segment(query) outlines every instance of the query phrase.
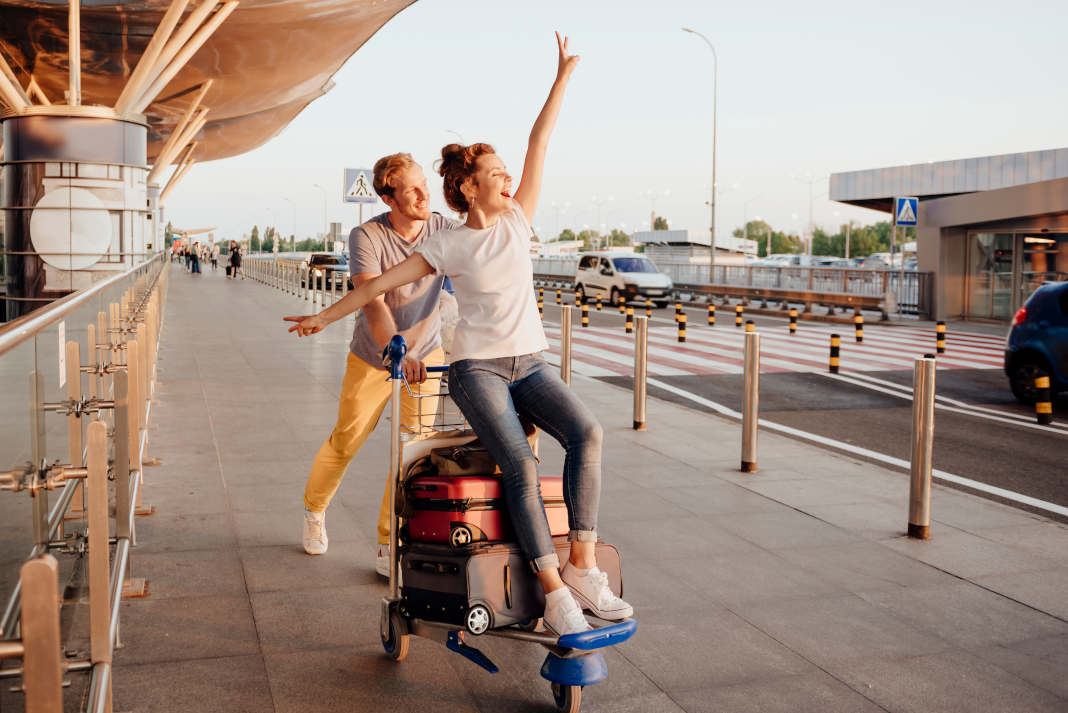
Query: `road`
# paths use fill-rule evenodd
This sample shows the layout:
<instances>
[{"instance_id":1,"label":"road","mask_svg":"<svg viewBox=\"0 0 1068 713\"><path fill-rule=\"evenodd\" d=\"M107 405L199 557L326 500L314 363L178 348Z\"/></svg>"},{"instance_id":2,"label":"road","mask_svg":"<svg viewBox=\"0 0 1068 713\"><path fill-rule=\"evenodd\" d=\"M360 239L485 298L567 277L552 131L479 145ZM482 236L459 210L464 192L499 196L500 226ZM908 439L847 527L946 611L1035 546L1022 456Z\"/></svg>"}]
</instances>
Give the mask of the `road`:
<instances>
[{"instance_id":1,"label":"road","mask_svg":"<svg viewBox=\"0 0 1068 713\"><path fill-rule=\"evenodd\" d=\"M935 350L933 331L904 326L865 325L864 342L856 344L852 326L801 320L796 334L789 335L787 319L754 315L756 330L762 334L760 417L766 421L837 442L835 447L874 461L886 457L907 462L910 456L912 366L916 357ZM937 371L934 460L936 470L975 482L970 489L997 500L1007 500L1068 523L1068 395L1061 395L1054 407L1054 425L1047 427L1036 425L1032 409L1015 402L1001 368L1003 338L967 332L954 324ZM708 327L704 308L687 309L687 342L678 343L672 308L653 311L649 332L649 394L705 410L741 411L743 329L735 329L733 312L719 311L716 327ZM633 337L624 332L624 318L615 309L598 312L591 306L590 328L581 329L577 313L573 325L573 371L629 387L633 366ZM559 307L546 303L545 324L554 359L559 346ZM840 374L828 374L830 333L842 335ZM1001 497L984 486L1005 490L1022 497ZM1031 497L1054 508L1027 505Z\"/></svg>"}]
</instances>

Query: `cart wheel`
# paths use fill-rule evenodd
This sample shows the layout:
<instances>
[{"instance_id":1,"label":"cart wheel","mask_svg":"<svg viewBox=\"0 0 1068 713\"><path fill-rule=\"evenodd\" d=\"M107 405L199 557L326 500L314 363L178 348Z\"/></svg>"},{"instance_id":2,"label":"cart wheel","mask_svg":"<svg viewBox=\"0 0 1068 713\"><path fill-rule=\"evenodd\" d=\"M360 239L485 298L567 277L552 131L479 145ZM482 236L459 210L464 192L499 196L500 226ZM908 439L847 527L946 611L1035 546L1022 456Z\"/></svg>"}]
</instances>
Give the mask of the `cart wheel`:
<instances>
[{"instance_id":1,"label":"cart wheel","mask_svg":"<svg viewBox=\"0 0 1068 713\"><path fill-rule=\"evenodd\" d=\"M536 617L525 620L517 625L521 630L533 632L537 631L542 623L542 617Z\"/></svg>"},{"instance_id":2,"label":"cart wheel","mask_svg":"<svg viewBox=\"0 0 1068 713\"><path fill-rule=\"evenodd\" d=\"M410 640L410 635L406 633L402 634L399 632L407 631L398 614L394 613L390 615L389 628L389 639L382 638L382 644L387 654L392 659L396 661L401 661L408 655Z\"/></svg>"},{"instance_id":3,"label":"cart wheel","mask_svg":"<svg viewBox=\"0 0 1068 713\"><path fill-rule=\"evenodd\" d=\"M474 538L471 531L467 526L457 526L452 531L450 535L450 545L454 547L461 547L470 544Z\"/></svg>"},{"instance_id":4,"label":"cart wheel","mask_svg":"<svg viewBox=\"0 0 1068 713\"><path fill-rule=\"evenodd\" d=\"M491 621L491 616L489 610L483 604L476 604L469 609L465 618L465 626L468 631L475 635L480 635L489 629Z\"/></svg>"},{"instance_id":5,"label":"cart wheel","mask_svg":"<svg viewBox=\"0 0 1068 713\"><path fill-rule=\"evenodd\" d=\"M578 713L581 705L581 700L582 686L572 685L563 685L552 682L551 686L554 699L557 709L561 713Z\"/></svg>"}]
</instances>

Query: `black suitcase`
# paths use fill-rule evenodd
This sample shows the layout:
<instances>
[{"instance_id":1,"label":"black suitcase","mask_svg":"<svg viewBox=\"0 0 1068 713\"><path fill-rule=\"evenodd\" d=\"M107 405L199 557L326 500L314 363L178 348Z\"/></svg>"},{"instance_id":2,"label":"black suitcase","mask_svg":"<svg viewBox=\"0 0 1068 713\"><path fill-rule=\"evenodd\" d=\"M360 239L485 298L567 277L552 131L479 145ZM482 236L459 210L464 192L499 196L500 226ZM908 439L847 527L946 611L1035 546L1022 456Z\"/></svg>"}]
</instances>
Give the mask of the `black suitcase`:
<instances>
[{"instance_id":1,"label":"black suitcase","mask_svg":"<svg viewBox=\"0 0 1068 713\"><path fill-rule=\"evenodd\" d=\"M463 626L473 634L481 634L487 630L535 620L543 615L545 603L542 588L516 543L476 544L460 550L447 545L426 543L410 543L400 549L400 567L402 579L400 613L405 616ZM598 541L596 545L596 556L599 568L608 574L609 586L618 596L622 596L621 556L613 545ZM566 561L570 545L564 537L555 537L554 542L561 563Z\"/></svg>"}]
</instances>

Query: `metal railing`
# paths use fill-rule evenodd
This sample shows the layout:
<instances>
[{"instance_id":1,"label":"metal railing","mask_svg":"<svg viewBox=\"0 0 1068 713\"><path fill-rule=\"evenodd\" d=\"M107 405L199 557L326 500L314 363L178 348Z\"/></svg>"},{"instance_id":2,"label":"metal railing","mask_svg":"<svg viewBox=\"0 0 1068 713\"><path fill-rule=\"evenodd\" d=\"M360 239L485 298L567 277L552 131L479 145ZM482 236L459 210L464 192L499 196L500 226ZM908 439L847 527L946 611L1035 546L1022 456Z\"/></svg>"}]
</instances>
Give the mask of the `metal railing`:
<instances>
[{"instance_id":1,"label":"metal railing","mask_svg":"<svg viewBox=\"0 0 1068 713\"><path fill-rule=\"evenodd\" d=\"M827 267L809 267L749 265L715 265L709 282L709 265L682 263L659 263L657 267L675 283L675 298L718 287L758 288L810 292L831 295L852 295L881 298L891 294L898 315L929 316L931 304L931 273L910 270L884 269L862 269ZM535 277L547 281L572 285L575 280L578 257L553 257L549 258L532 258Z\"/></svg>"},{"instance_id":2,"label":"metal railing","mask_svg":"<svg viewBox=\"0 0 1068 713\"><path fill-rule=\"evenodd\" d=\"M22 667L0 669L0 678L22 677L28 713L62 709L62 671L91 672L85 711L111 713L111 657L119 638L119 604L125 591L144 583L130 577L130 552L135 540L134 516L141 513L142 471L150 463L145 456L167 277L165 257L159 253L151 259L0 328L0 396L7 407L0 414L0 469L0 501L0 521L16 526L0 545L8 552L29 552L20 580L7 595L0 618L0 658L23 658ZM88 659L66 651L58 636L59 608L42 607L41 587L56 586L61 575L88 589L90 646ZM81 558L88 561L86 581L75 563ZM109 514L109 498L115 500L114 515ZM49 503L52 490L59 496Z\"/></svg>"}]
</instances>

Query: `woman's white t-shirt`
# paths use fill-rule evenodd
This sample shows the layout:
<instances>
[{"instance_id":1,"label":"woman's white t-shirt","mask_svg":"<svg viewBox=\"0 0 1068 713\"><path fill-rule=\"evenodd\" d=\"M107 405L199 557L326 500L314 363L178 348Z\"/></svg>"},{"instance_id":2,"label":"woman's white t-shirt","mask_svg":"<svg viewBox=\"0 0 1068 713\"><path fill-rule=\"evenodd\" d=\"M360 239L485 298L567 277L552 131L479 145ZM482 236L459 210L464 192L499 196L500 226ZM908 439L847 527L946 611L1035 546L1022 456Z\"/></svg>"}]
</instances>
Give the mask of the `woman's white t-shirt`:
<instances>
[{"instance_id":1,"label":"woman's white t-shirt","mask_svg":"<svg viewBox=\"0 0 1068 713\"><path fill-rule=\"evenodd\" d=\"M436 272L451 278L458 304L459 316L452 347L452 360L485 359L525 355L548 349L533 289L533 267L530 255L530 244L533 233L519 204L513 201L513 209L501 216L495 226L477 230L464 226L435 232L416 249Z\"/></svg>"}]
</instances>

